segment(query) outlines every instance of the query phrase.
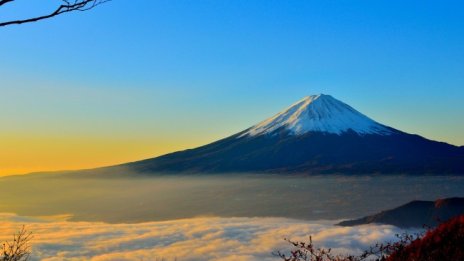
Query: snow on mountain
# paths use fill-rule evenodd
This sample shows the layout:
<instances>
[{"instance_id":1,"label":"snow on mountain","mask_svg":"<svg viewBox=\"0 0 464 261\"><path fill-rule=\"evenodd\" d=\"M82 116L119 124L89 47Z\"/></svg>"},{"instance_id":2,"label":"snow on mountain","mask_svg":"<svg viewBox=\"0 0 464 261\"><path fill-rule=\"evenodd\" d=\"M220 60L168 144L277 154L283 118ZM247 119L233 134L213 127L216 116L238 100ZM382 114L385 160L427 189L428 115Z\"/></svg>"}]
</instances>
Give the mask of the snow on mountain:
<instances>
[{"instance_id":1,"label":"snow on mountain","mask_svg":"<svg viewBox=\"0 0 464 261\"><path fill-rule=\"evenodd\" d=\"M389 135L393 133L393 129L387 127L371 119L344 103L336 99L329 95L320 94L308 96L304 98L278 114L252 127L242 134L240 137L247 136L254 136L272 133L277 130L283 128L288 131L292 135L300 135L309 132L324 132L339 135L350 130L355 132L360 135L370 134Z\"/></svg>"}]
</instances>

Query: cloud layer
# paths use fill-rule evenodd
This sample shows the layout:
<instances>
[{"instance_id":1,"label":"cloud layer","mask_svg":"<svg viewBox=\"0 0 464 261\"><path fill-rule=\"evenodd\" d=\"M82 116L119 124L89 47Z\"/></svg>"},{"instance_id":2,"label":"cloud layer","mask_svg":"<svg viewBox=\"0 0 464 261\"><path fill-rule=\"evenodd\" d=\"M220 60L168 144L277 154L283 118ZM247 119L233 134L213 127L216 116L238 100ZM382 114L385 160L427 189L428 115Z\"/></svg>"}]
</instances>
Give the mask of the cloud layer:
<instances>
[{"instance_id":1,"label":"cloud layer","mask_svg":"<svg viewBox=\"0 0 464 261\"><path fill-rule=\"evenodd\" d=\"M344 253L356 251L360 251L377 242L381 242L395 239L395 234L401 232L398 228L385 225L374 225L354 227L336 227L327 222L312 222L283 218L225 218L213 217L197 218L158 222L151 222L132 224L113 224L94 222L74 222L64 221L59 217L55 220L36 218L26 218L11 214L0 214L0 240L4 241L10 239L12 234L23 224L34 234L32 260L92 260L96 261L109 260L162 260L194 261L217 260L258 261L279 260L271 254L278 250L288 250L290 246L282 239L286 237L293 239L305 240L312 234L314 244L323 247L332 247L335 251Z\"/></svg>"}]
</instances>

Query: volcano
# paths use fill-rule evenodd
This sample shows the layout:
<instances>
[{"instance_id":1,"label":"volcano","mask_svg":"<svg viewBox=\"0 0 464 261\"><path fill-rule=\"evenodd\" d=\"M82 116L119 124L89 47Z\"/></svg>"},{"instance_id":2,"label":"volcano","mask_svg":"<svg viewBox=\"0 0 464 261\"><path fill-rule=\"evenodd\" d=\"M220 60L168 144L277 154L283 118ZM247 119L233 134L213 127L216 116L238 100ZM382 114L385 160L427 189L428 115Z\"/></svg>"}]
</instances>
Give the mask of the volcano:
<instances>
[{"instance_id":1,"label":"volcano","mask_svg":"<svg viewBox=\"0 0 464 261\"><path fill-rule=\"evenodd\" d=\"M232 136L197 148L171 153L158 157L130 163L123 165L137 172L148 173L224 173L255 172L321 174L409 174L413 175L430 174L464 174L464 148L441 142L433 141L417 135L409 134L377 122L329 95L320 94L307 96L276 115Z\"/></svg>"}]
</instances>

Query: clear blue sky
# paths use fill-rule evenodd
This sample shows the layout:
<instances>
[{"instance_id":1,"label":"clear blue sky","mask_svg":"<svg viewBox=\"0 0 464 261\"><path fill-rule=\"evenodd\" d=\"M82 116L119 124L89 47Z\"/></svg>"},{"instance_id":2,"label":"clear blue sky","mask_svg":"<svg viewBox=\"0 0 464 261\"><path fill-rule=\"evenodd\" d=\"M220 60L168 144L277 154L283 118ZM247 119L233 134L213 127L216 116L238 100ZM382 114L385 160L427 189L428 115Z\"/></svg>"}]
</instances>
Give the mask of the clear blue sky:
<instances>
[{"instance_id":1,"label":"clear blue sky","mask_svg":"<svg viewBox=\"0 0 464 261\"><path fill-rule=\"evenodd\" d=\"M37 23L1 28L0 75L0 119L2 123L0 142L8 143L9 151L0 145L0 154L12 155L11 148L22 147L13 153L19 160L3 165L4 169L28 169L26 159L37 157L50 164L38 165L33 169L52 168L57 154L70 156L58 168L103 165L146 157L202 144L237 132L270 116L306 95L320 93L330 94L378 121L404 131L464 146L464 1L313 1L235 0L186 1L174 0L114 0L91 11L72 13ZM31 14L53 6L39 6L38 1L21 0L35 3L33 7L11 5L0 10L0 19ZM102 158L110 154L102 161L90 161L85 157ZM74 147L80 154L65 153Z\"/></svg>"}]
</instances>

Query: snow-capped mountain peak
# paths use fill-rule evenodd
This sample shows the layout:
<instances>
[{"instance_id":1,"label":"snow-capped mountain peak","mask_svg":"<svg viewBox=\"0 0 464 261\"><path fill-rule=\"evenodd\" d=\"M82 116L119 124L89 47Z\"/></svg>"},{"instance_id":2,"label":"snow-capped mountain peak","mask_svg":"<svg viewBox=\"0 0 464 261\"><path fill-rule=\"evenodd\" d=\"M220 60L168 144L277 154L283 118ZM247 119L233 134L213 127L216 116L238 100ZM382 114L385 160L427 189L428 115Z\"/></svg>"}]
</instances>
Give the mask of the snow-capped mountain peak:
<instances>
[{"instance_id":1,"label":"snow-capped mountain peak","mask_svg":"<svg viewBox=\"0 0 464 261\"><path fill-rule=\"evenodd\" d=\"M388 135L394 132L390 128L378 123L352 108L352 107L336 99L329 95L319 94L306 97L295 103L283 111L272 117L252 127L242 134L240 137L247 136L254 136L273 133L275 131L283 128L288 131L291 135L300 135L309 132L322 132L335 134L339 135L350 130L355 132L360 135L373 134Z\"/></svg>"}]
</instances>

